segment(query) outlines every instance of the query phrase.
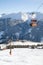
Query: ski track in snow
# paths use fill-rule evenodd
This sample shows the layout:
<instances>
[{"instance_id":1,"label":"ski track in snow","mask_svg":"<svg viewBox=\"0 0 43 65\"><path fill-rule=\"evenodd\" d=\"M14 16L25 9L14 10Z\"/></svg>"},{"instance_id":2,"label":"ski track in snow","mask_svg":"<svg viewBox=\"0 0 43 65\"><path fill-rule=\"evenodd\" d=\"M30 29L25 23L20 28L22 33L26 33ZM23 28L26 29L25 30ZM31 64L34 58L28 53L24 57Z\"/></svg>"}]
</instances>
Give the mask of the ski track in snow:
<instances>
[{"instance_id":1,"label":"ski track in snow","mask_svg":"<svg viewBox=\"0 0 43 65\"><path fill-rule=\"evenodd\" d=\"M11 50L6 50L0 51L0 65L43 65L43 49L34 49L22 48L14 48L16 49L12 49L12 55L9 54L9 51Z\"/></svg>"}]
</instances>

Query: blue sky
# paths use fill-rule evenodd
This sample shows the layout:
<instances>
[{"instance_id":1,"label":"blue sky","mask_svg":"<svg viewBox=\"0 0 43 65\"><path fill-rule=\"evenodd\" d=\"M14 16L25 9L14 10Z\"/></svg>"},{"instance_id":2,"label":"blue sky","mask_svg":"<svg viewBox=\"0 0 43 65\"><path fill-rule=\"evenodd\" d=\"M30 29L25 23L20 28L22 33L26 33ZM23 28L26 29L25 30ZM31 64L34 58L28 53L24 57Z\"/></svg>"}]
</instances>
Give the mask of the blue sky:
<instances>
[{"instance_id":1,"label":"blue sky","mask_svg":"<svg viewBox=\"0 0 43 65\"><path fill-rule=\"evenodd\" d=\"M42 12L43 14L43 5L40 7L41 8L37 10L37 8L41 5L39 4L43 3L43 0L0 0L0 14L5 13L9 13L22 12L31 12L35 11Z\"/></svg>"}]
</instances>

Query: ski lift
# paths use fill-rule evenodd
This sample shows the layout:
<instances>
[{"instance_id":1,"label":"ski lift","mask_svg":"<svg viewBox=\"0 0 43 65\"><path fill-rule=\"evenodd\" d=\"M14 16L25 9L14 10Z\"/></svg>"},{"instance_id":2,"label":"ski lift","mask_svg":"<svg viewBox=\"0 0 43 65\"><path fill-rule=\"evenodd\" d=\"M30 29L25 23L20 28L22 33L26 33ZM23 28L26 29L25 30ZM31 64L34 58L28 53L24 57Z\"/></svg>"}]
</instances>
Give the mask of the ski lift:
<instances>
[{"instance_id":1,"label":"ski lift","mask_svg":"<svg viewBox=\"0 0 43 65\"><path fill-rule=\"evenodd\" d=\"M37 26L37 20L31 20L30 26L35 27Z\"/></svg>"},{"instance_id":2,"label":"ski lift","mask_svg":"<svg viewBox=\"0 0 43 65\"><path fill-rule=\"evenodd\" d=\"M32 19L30 25L30 26L35 27L37 26L37 20L34 18L36 17L35 13L32 13Z\"/></svg>"},{"instance_id":3,"label":"ski lift","mask_svg":"<svg viewBox=\"0 0 43 65\"><path fill-rule=\"evenodd\" d=\"M36 16L34 12L32 12L32 19L30 25L30 26L35 27L38 25L37 20L35 20L35 16ZM37 12L43 4L42 2L36 10Z\"/></svg>"}]
</instances>

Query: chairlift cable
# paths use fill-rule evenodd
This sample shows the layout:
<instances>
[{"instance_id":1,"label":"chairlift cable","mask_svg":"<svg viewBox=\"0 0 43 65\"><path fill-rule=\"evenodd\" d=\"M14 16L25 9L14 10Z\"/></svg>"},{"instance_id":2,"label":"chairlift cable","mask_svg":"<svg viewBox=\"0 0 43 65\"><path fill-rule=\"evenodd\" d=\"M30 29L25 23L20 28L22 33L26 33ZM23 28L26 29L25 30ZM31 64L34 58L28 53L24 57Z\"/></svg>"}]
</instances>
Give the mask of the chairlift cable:
<instances>
[{"instance_id":1,"label":"chairlift cable","mask_svg":"<svg viewBox=\"0 0 43 65\"><path fill-rule=\"evenodd\" d=\"M43 3L41 3L36 10L37 11L42 7Z\"/></svg>"}]
</instances>

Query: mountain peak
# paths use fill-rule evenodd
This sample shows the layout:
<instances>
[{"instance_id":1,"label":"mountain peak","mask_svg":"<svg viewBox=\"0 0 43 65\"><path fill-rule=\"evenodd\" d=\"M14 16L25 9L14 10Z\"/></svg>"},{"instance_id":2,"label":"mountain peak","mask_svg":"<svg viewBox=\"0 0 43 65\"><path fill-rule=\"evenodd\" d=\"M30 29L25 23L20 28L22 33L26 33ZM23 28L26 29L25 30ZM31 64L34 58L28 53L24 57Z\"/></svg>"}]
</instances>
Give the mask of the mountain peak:
<instances>
[{"instance_id":1,"label":"mountain peak","mask_svg":"<svg viewBox=\"0 0 43 65\"><path fill-rule=\"evenodd\" d=\"M36 12L32 13L34 12L28 13L29 12L25 13L20 12L18 13L13 13L9 14L1 15L2 18L9 18L13 19L26 21L27 20L35 19L39 20L43 20L43 14L39 12Z\"/></svg>"}]
</instances>

